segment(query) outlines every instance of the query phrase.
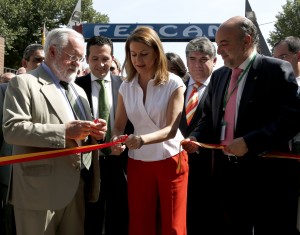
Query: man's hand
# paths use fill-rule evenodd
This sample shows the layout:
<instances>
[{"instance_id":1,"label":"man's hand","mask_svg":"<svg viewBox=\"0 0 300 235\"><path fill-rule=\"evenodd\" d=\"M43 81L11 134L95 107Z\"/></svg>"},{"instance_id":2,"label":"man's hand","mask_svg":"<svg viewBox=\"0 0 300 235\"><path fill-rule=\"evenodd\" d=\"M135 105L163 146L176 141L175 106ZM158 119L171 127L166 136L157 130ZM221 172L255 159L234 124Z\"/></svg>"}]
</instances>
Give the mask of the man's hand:
<instances>
[{"instance_id":1,"label":"man's hand","mask_svg":"<svg viewBox=\"0 0 300 235\"><path fill-rule=\"evenodd\" d=\"M240 157L244 155L248 152L248 148L243 138L241 136L240 138L234 139L231 144L228 145L224 147L223 152L226 154L232 155Z\"/></svg>"},{"instance_id":2,"label":"man's hand","mask_svg":"<svg viewBox=\"0 0 300 235\"><path fill-rule=\"evenodd\" d=\"M181 141L182 146L184 150L185 150L189 153L193 153L197 151L198 151L199 148L200 147L191 141L197 141L195 137L191 136L189 137L188 138Z\"/></svg>"},{"instance_id":3,"label":"man's hand","mask_svg":"<svg viewBox=\"0 0 300 235\"><path fill-rule=\"evenodd\" d=\"M96 124L95 122L79 120L75 120L65 124L66 126L66 138L69 139L77 139L84 140L89 134L98 140L106 138L105 137L106 129L107 131L106 121L101 119L97 119L99 120Z\"/></svg>"},{"instance_id":4,"label":"man's hand","mask_svg":"<svg viewBox=\"0 0 300 235\"><path fill-rule=\"evenodd\" d=\"M115 155L119 155L126 149L126 145L121 143L120 143L118 144L117 144L111 147L112 154ZM113 136L111 140L111 142L113 142L121 139L125 137L125 135L122 135L118 136Z\"/></svg>"},{"instance_id":5,"label":"man's hand","mask_svg":"<svg viewBox=\"0 0 300 235\"><path fill-rule=\"evenodd\" d=\"M90 135L94 137L97 140L104 140L105 138L106 133L107 129L107 124L105 120L103 119L97 119L93 121L95 122L91 122L92 132L91 130Z\"/></svg>"}]
</instances>

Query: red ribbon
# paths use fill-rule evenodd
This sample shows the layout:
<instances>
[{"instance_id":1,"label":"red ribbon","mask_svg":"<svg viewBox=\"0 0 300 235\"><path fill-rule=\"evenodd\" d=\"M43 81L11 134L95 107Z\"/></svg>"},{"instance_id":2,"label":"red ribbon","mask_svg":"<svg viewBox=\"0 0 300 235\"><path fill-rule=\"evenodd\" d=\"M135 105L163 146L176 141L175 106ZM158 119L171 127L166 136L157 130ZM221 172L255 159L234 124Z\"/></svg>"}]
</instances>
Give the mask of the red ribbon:
<instances>
[{"instance_id":1,"label":"red ribbon","mask_svg":"<svg viewBox=\"0 0 300 235\"><path fill-rule=\"evenodd\" d=\"M261 156L261 157L278 158L291 159L295 159L300 160L300 155L283 152L279 152L273 151L269 153L267 153ZM204 148L215 149L223 149L225 147L224 145L210 144L201 143L193 141L191 141L195 144L199 146Z\"/></svg>"},{"instance_id":2,"label":"red ribbon","mask_svg":"<svg viewBox=\"0 0 300 235\"><path fill-rule=\"evenodd\" d=\"M127 138L129 136L124 136L116 141L102 144L90 145L63 149L46 151L42 152L31 153L25 154L21 154L9 156L0 157L0 165L3 165L17 163L36 160L40 160L50 158L59 157L74 154L85 152L89 152L95 150L113 146L120 143L124 142Z\"/></svg>"},{"instance_id":3,"label":"red ribbon","mask_svg":"<svg viewBox=\"0 0 300 235\"><path fill-rule=\"evenodd\" d=\"M261 157L277 158L292 159L300 160L300 155L292 154L289 153L272 151L272 152L262 155ZM214 144L210 144L202 143L194 141L190 141L193 143L199 146L199 147L211 149L222 149L226 146L222 145ZM181 166L181 156L179 156L178 162L177 171L180 172ZM182 145L180 143L180 153L181 151L181 147Z\"/></svg>"}]
</instances>

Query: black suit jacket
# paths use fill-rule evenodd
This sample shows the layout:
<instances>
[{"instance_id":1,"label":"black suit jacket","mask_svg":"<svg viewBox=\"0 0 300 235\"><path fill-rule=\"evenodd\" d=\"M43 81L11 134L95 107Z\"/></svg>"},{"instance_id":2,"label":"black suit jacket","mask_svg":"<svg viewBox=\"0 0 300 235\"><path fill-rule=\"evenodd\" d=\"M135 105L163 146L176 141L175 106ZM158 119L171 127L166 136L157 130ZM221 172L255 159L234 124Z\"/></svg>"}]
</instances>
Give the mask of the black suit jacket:
<instances>
[{"instance_id":1,"label":"black suit jacket","mask_svg":"<svg viewBox=\"0 0 300 235\"><path fill-rule=\"evenodd\" d=\"M300 120L300 101L297 95L297 86L291 65L287 62L269 57L267 57L257 54L257 55L249 71L241 98L239 107L235 133L234 134L235 138L240 137L244 138L249 150L249 154L259 155L269 151L288 151L288 140L300 131L299 118ZM204 107L204 115L192 135L196 137L199 142L210 143L220 144L221 122L223 115L223 99L225 91L231 75L231 70L226 67L222 67L213 72L208 89L208 93Z\"/></svg>"},{"instance_id":2,"label":"black suit jacket","mask_svg":"<svg viewBox=\"0 0 300 235\"><path fill-rule=\"evenodd\" d=\"M217 222L220 218L220 227L226 226L228 234L252 234L252 228L260 234L298 234L290 232L296 230L296 220L299 189L299 165L297 160L261 157L260 156L269 151L289 152L288 141L300 131L300 101L297 95L297 86L292 67L288 62L269 57L257 55L247 75L240 101L234 137L243 137L249 150L243 157L239 157L233 161L229 159L219 150L214 150L214 163L213 178L217 197L215 205ZM204 108L204 113L197 127L191 135L196 137L199 142L220 144L221 122L223 115L223 99L225 91L230 79L231 70L225 66L212 73ZM222 218L226 214L226 219Z\"/></svg>"}]
</instances>

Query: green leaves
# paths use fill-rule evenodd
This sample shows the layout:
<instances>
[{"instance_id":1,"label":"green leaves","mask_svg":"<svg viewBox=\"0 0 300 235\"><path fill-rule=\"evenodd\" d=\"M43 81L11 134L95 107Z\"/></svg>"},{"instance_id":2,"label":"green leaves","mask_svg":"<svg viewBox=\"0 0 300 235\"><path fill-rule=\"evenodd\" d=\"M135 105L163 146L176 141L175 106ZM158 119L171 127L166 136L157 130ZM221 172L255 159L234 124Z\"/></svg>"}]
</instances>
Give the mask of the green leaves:
<instances>
[{"instance_id":1,"label":"green leaves","mask_svg":"<svg viewBox=\"0 0 300 235\"><path fill-rule=\"evenodd\" d=\"M42 38L41 34L41 30L45 22L47 30L50 30L57 27L63 27L67 24L78 0L42 0L44 1L36 0L0 0L1 11L0 12L0 35L5 38L5 67L13 68L15 69L21 66L21 61L24 49L31 43L41 43ZM81 0L82 4L81 8L82 10L82 21L93 23L99 22L104 23L109 23L109 18L106 14L102 14L94 10L92 0Z\"/></svg>"},{"instance_id":2,"label":"green leaves","mask_svg":"<svg viewBox=\"0 0 300 235\"><path fill-rule=\"evenodd\" d=\"M277 20L274 26L275 30L270 33L270 39L269 37L268 42L272 47L276 44L275 43L287 36L295 36L299 37L300 33L300 0L287 0L286 4L284 5L283 6L283 11L278 13L276 16Z\"/></svg>"}]
</instances>

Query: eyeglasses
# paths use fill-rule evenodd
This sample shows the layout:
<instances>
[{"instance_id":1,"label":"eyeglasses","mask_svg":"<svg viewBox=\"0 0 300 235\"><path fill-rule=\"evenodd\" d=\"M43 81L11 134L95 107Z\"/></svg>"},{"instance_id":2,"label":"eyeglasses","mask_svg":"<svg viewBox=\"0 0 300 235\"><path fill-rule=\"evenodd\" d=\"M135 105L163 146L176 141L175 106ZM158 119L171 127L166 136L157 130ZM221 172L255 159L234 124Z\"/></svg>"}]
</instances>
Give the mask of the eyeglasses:
<instances>
[{"instance_id":1,"label":"eyeglasses","mask_svg":"<svg viewBox=\"0 0 300 235\"><path fill-rule=\"evenodd\" d=\"M33 62L36 63L40 63L44 61L44 57L35 57L34 59L33 57Z\"/></svg>"},{"instance_id":2,"label":"eyeglasses","mask_svg":"<svg viewBox=\"0 0 300 235\"><path fill-rule=\"evenodd\" d=\"M110 67L110 71L114 71L116 68L114 67Z\"/></svg>"},{"instance_id":3,"label":"eyeglasses","mask_svg":"<svg viewBox=\"0 0 300 235\"><path fill-rule=\"evenodd\" d=\"M64 51L63 52L69 56L69 61L74 62L78 62L76 61L83 62L84 61L84 57L79 57L75 55L72 55Z\"/></svg>"}]
</instances>

